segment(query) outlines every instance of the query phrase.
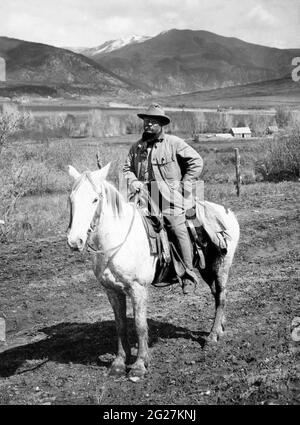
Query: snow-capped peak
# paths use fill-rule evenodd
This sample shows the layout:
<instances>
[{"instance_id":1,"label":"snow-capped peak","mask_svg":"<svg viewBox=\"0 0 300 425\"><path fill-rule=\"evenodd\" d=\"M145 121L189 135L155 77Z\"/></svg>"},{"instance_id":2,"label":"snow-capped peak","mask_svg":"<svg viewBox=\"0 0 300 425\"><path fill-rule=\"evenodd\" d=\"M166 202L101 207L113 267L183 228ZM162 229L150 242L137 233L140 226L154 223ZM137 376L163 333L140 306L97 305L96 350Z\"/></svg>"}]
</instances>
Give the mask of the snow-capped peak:
<instances>
[{"instance_id":1,"label":"snow-capped peak","mask_svg":"<svg viewBox=\"0 0 300 425\"><path fill-rule=\"evenodd\" d=\"M97 55L111 52L112 51L116 50L125 46L131 44L141 43L151 38L150 36L142 35L144 36L131 35L133 36L124 37L119 39L107 41L99 46L92 48L86 49L83 53L86 55L91 57Z\"/></svg>"}]
</instances>

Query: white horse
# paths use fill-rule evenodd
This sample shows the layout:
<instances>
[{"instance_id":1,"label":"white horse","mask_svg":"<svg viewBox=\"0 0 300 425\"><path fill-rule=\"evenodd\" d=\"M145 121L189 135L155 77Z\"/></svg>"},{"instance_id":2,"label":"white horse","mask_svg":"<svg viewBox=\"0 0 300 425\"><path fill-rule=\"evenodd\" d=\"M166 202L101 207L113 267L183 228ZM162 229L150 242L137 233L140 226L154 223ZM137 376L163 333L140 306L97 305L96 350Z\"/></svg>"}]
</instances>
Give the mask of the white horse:
<instances>
[{"instance_id":1,"label":"white horse","mask_svg":"<svg viewBox=\"0 0 300 425\"><path fill-rule=\"evenodd\" d=\"M126 306L126 294L131 298L138 341L138 352L136 361L130 368L129 377L141 377L146 374L149 362L147 316L147 289L154 279L158 257L150 254L150 250L148 240L142 219L134 203L126 202L119 192L106 179L110 164L101 169L81 174L73 167L69 165L69 174L76 180L70 196L71 210L70 224L68 234L68 244L72 249L82 251L88 245L93 257L93 270L97 279L103 286L114 311L118 342L118 352L110 370L111 375L121 375L126 373L126 368L130 363L130 348L127 337ZM213 248L206 259L206 268L199 271L210 287L215 299L216 313L209 340L216 341L221 337L224 331L225 319L224 312L228 274L239 239L239 225L233 213L219 205L213 204L222 216L230 238L228 242L227 253L223 258Z\"/></svg>"}]
</instances>

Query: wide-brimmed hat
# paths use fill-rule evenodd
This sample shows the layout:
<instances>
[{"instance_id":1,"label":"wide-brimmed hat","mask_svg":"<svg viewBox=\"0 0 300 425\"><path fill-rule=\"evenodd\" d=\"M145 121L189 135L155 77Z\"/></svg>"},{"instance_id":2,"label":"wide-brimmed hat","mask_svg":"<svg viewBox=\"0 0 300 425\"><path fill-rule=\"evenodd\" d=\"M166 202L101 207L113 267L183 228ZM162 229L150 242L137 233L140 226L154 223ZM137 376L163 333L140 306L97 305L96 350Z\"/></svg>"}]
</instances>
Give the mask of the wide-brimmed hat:
<instances>
[{"instance_id":1,"label":"wide-brimmed hat","mask_svg":"<svg viewBox=\"0 0 300 425\"><path fill-rule=\"evenodd\" d=\"M147 117L154 118L160 121L162 126L169 124L171 120L170 119L165 113L161 106L158 104L151 104L145 112L138 113L137 116L142 119L147 118Z\"/></svg>"}]
</instances>

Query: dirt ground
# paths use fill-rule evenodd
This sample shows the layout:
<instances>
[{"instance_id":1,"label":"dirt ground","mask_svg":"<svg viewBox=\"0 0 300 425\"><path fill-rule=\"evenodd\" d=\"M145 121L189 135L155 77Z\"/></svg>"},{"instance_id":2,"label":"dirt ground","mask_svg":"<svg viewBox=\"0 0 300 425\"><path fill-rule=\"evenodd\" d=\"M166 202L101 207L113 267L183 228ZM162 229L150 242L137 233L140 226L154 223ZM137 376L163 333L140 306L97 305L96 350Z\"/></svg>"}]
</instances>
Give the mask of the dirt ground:
<instances>
[{"instance_id":1,"label":"dirt ground","mask_svg":"<svg viewBox=\"0 0 300 425\"><path fill-rule=\"evenodd\" d=\"M214 313L213 299L204 281L192 295L184 296L179 287L159 289L151 287L148 318L151 364L147 378L135 383L125 378L112 378L107 374L116 349L113 314L105 294L92 274L89 255L71 252L67 246L65 234L58 234L49 239L27 241L21 244L1 244L0 249L0 280L1 312L6 315L7 341L0 344L0 404L109 404L114 405L163 404L202 405L223 404L299 404L299 345L291 339L291 323L294 317L299 316L299 283L297 269L299 232L298 228L299 182L273 185L255 185L243 188L242 196L231 200L229 204L236 213L241 226L241 238L228 285L227 308L227 331L223 340L215 345L205 346L205 337L211 326ZM136 353L131 306L129 311L132 354Z\"/></svg>"}]
</instances>

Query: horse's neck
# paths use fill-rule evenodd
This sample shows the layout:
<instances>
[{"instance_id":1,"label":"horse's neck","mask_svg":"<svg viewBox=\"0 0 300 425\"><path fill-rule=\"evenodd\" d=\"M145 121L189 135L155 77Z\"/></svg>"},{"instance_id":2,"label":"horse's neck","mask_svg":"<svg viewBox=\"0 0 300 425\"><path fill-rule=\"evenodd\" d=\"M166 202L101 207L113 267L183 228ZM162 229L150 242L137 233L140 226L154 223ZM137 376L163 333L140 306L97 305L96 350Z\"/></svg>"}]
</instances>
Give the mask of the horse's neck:
<instances>
[{"instance_id":1,"label":"horse's neck","mask_svg":"<svg viewBox=\"0 0 300 425\"><path fill-rule=\"evenodd\" d=\"M122 201L121 211L120 216L110 205L106 205L102 212L99 222L98 231L99 241L101 245L104 249L109 248L122 242L126 236L131 225L133 218L134 210L132 204L127 203Z\"/></svg>"}]
</instances>

